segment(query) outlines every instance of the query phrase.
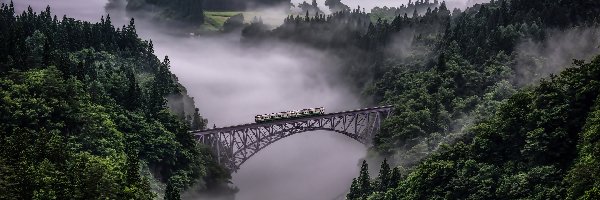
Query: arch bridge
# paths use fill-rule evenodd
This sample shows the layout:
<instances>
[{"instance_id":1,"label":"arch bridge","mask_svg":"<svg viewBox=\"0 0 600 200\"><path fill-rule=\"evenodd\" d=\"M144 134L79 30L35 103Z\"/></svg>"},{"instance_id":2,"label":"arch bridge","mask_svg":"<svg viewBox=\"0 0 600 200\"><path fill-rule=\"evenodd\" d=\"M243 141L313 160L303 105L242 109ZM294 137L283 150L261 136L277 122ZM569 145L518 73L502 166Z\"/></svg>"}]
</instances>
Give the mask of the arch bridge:
<instances>
[{"instance_id":1,"label":"arch bridge","mask_svg":"<svg viewBox=\"0 0 600 200\"><path fill-rule=\"evenodd\" d=\"M309 131L322 130L331 131L345 135L365 145L370 145L374 136L379 133L381 121L391 115L392 106L380 106L382 107L367 108L326 114L315 116L311 116L289 119L283 119L269 122L245 124L227 127L193 131L191 132L198 141L211 147L217 158L218 162L227 168L232 171L237 171L244 162L264 148L277 141L295 134Z\"/></svg>"}]
</instances>

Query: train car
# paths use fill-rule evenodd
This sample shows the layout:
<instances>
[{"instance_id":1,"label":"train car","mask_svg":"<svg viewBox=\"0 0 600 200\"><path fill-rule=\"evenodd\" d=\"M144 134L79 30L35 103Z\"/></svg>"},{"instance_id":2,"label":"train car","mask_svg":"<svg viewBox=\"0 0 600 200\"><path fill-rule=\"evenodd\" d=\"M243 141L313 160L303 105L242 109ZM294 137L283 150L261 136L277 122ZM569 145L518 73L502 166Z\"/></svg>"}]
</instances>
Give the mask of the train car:
<instances>
[{"instance_id":1,"label":"train car","mask_svg":"<svg viewBox=\"0 0 600 200\"><path fill-rule=\"evenodd\" d=\"M323 107L318 107L320 108L313 108L297 110L288 111L276 113L257 115L255 117L255 122L258 123L273 121L283 119L289 119L305 117L310 116L321 115L325 114L325 111Z\"/></svg>"}]
</instances>

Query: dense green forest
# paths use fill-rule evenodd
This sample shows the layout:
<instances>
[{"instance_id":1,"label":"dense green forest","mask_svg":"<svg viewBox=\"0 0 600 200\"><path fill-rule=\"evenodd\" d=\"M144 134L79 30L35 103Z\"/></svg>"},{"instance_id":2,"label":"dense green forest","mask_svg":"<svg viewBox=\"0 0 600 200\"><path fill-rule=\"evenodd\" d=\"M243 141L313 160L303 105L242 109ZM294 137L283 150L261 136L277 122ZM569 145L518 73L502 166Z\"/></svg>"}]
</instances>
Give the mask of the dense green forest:
<instances>
[{"instance_id":1,"label":"dense green forest","mask_svg":"<svg viewBox=\"0 0 600 200\"><path fill-rule=\"evenodd\" d=\"M204 23L204 14L205 4L204 0L126 0L126 7L128 11L141 11L156 12L160 15L159 19L164 20L175 20L175 22L182 22L187 24L191 24L198 25ZM123 0L109 0L110 3L116 4ZM174 23L173 21L170 23Z\"/></svg>"},{"instance_id":2,"label":"dense green forest","mask_svg":"<svg viewBox=\"0 0 600 200\"><path fill-rule=\"evenodd\" d=\"M422 161L399 182L388 182L398 180L389 171L389 167L382 167L379 175L375 180L370 179L367 170L368 165L364 164L359 177L348 195L348 199L521 199L600 199L600 129L600 55L588 63L577 60L574 67L568 69L559 76L554 76L541 82L538 86L524 89L515 94L500 105L495 115L480 122L469 128L464 135L451 145L446 145Z\"/></svg>"},{"instance_id":3,"label":"dense green forest","mask_svg":"<svg viewBox=\"0 0 600 200\"><path fill-rule=\"evenodd\" d=\"M218 11L245 11L249 9L272 6L287 6L291 5L291 0L205 0L205 10Z\"/></svg>"},{"instance_id":4,"label":"dense green forest","mask_svg":"<svg viewBox=\"0 0 600 200\"><path fill-rule=\"evenodd\" d=\"M412 0L409 0L407 5L402 4L400 7L386 7L388 6L380 7L376 7L372 9L370 13L373 20L382 19L393 20L397 16L403 16L404 14L412 16L416 15L423 14L429 9L433 9L441 5L438 0L431 2L428 0L424 0L412 2Z\"/></svg>"},{"instance_id":5,"label":"dense green forest","mask_svg":"<svg viewBox=\"0 0 600 200\"><path fill-rule=\"evenodd\" d=\"M127 0L127 9L131 11L145 10L150 11L160 11L163 17L185 22L191 22L195 24L200 24L204 21L203 11L244 11L257 8L276 6L283 6L283 8L288 8L292 5L290 0ZM109 0L115 3L122 0Z\"/></svg>"},{"instance_id":6,"label":"dense green forest","mask_svg":"<svg viewBox=\"0 0 600 200\"><path fill-rule=\"evenodd\" d=\"M248 42L280 40L302 44L323 50L328 55L342 60L348 80L364 91L365 96L373 98L374 103L395 106L395 114L384 122L381 133L374 139L373 151L388 158L402 176L399 183L388 183L392 173L387 166L376 179L371 179L363 166L360 175L351 186L347 199L519 199L523 198L544 199L598 199L598 170L594 167L598 161L597 130L598 85L600 57L588 63L576 61L573 68L559 75L540 82L534 82L548 76L543 67L553 64L547 56L521 54L519 47L524 41L551 43L550 33L597 28L600 2L592 0L493 0L489 3L476 5L463 11L448 9L444 1L436 7L428 7L425 12L395 13L393 19L380 18L372 23L373 16L358 9L337 12L328 16L308 13L304 16L289 16L281 27L270 31L258 22L249 25L243 30L244 40Z\"/></svg>"},{"instance_id":7,"label":"dense green forest","mask_svg":"<svg viewBox=\"0 0 600 200\"><path fill-rule=\"evenodd\" d=\"M70 18L52 16L49 7L37 15L31 8L17 15L12 4L2 4L0 11L0 119L0 199L154 199L158 194L164 194L166 199L179 199L179 193L191 185L199 185L200 189L228 191L227 182L230 177L229 173L215 163L208 148L198 144L188 130L204 128L206 122L196 110L183 110L186 106L167 102L166 97L184 99L180 102L194 103L169 69L169 59L160 60L155 56L152 43L138 38L133 19L129 25L118 28L114 27L108 15L95 24Z\"/></svg>"}]
</instances>

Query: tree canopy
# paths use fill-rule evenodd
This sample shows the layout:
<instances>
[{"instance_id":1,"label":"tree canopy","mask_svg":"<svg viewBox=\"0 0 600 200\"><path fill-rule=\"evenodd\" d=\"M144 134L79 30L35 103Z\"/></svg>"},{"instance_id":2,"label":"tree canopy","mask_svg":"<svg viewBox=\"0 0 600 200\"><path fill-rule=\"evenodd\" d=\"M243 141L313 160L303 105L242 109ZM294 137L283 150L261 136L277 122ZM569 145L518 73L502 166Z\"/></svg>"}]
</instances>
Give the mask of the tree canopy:
<instances>
[{"instance_id":1,"label":"tree canopy","mask_svg":"<svg viewBox=\"0 0 600 200\"><path fill-rule=\"evenodd\" d=\"M198 182L205 189L222 187L230 177L226 171L215 163L209 150L196 142L188 130L204 128L206 122L196 110L180 110L168 108L184 107L167 102L166 96L173 96L194 103L169 69L169 59L159 60L154 54L152 41L143 41L137 37L133 18L128 25L114 29L110 16L103 17L97 24L76 20L65 16L60 19L51 15L50 8L37 14L30 8L17 16L11 3L0 6L0 118L0 199L153 199L157 194L153 193L161 183L179 183L168 187L176 187L178 192Z\"/></svg>"}]
</instances>

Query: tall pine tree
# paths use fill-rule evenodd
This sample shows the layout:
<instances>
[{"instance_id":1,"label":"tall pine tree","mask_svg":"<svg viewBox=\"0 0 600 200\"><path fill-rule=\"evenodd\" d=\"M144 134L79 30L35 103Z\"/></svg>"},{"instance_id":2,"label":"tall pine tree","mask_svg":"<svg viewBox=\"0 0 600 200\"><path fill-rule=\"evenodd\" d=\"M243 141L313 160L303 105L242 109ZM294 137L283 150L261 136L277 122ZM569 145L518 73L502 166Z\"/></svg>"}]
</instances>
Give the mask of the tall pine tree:
<instances>
[{"instance_id":1,"label":"tall pine tree","mask_svg":"<svg viewBox=\"0 0 600 200\"><path fill-rule=\"evenodd\" d=\"M356 178L353 178L353 180L350 189L349 193L346 195L346 199L351 200L355 199L359 199L361 197L361 193L360 188L358 184L358 182Z\"/></svg>"},{"instance_id":2,"label":"tall pine tree","mask_svg":"<svg viewBox=\"0 0 600 200\"><path fill-rule=\"evenodd\" d=\"M399 169L398 167L394 167L391 174L390 178L388 182L388 188L395 188L397 187L399 183L401 178L401 173L400 175Z\"/></svg>"},{"instance_id":3,"label":"tall pine tree","mask_svg":"<svg viewBox=\"0 0 600 200\"><path fill-rule=\"evenodd\" d=\"M384 159L384 160L381 165L380 171L377 180L376 190L379 191L383 192L384 191L388 188L389 184L390 176L390 167L388 163L387 164L387 159Z\"/></svg>"},{"instance_id":4,"label":"tall pine tree","mask_svg":"<svg viewBox=\"0 0 600 200\"><path fill-rule=\"evenodd\" d=\"M360 188L360 194L362 197L366 197L372 193L372 188L370 180L370 176L368 170L368 165L366 161L367 160L363 160L360 173L358 180L358 184Z\"/></svg>"}]
</instances>

